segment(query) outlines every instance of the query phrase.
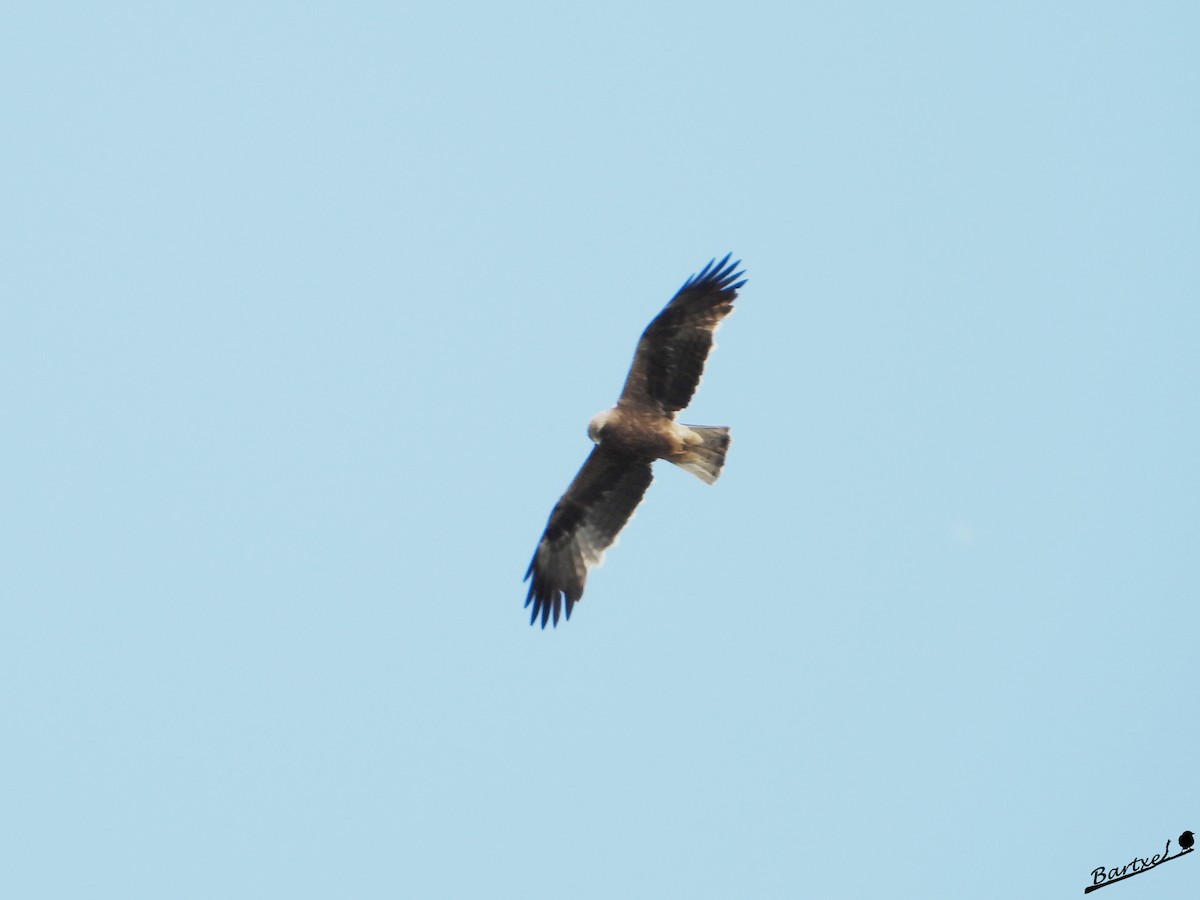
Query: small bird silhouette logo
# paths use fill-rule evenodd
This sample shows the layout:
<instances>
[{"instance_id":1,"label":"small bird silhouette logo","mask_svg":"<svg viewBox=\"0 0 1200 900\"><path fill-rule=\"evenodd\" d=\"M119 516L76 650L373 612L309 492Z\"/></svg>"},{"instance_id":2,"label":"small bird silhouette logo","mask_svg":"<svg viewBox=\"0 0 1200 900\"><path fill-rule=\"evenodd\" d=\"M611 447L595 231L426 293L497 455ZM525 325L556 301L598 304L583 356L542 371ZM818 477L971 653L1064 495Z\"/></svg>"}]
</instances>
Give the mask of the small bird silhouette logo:
<instances>
[{"instance_id":1,"label":"small bird silhouette logo","mask_svg":"<svg viewBox=\"0 0 1200 900\"><path fill-rule=\"evenodd\" d=\"M1184 850L1191 850L1194 844L1194 834L1190 830L1184 832L1179 836L1178 841L1179 846Z\"/></svg>"}]
</instances>

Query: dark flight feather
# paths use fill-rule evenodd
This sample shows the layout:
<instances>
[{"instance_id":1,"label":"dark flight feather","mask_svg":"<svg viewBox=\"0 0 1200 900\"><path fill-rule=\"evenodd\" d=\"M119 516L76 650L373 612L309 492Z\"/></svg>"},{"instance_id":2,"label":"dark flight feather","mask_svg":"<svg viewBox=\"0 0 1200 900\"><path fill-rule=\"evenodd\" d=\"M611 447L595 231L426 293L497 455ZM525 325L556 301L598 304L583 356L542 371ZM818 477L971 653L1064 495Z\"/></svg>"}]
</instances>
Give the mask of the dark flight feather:
<instances>
[{"instance_id":1,"label":"dark flight feather","mask_svg":"<svg viewBox=\"0 0 1200 900\"><path fill-rule=\"evenodd\" d=\"M643 332L619 404L623 406L653 406L667 413L675 413L688 405L700 381L705 363L713 344L713 335L720 323L732 310L737 291L746 281L738 280L744 272L736 271L741 261L729 263L730 253L719 262L711 261L700 273L688 279L668 304Z\"/></svg>"},{"instance_id":2,"label":"dark flight feather","mask_svg":"<svg viewBox=\"0 0 1200 900\"><path fill-rule=\"evenodd\" d=\"M540 617L543 629L552 615L556 626L565 596L565 615L569 619L573 606L582 596L588 568L598 563L632 515L652 480L651 459L624 456L596 446L552 512L525 576L530 582L525 605L532 606L531 625Z\"/></svg>"}]
</instances>

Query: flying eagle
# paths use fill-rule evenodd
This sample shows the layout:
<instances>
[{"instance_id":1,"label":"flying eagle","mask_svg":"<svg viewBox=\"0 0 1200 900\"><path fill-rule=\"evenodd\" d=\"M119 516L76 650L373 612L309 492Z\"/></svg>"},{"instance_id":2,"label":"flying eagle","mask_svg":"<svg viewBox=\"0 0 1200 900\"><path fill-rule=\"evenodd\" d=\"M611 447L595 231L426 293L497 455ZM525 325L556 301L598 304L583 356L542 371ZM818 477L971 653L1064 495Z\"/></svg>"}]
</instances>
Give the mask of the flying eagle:
<instances>
[{"instance_id":1,"label":"flying eagle","mask_svg":"<svg viewBox=\"0 0 1200 900\"><path fill-rule=\"evenodd\" d=\"M525 607L532 605L531 626L540 617L543 630L552 614L556 627L564 596L566 619L582 596L588 569L598 564L636 508L652 480L651 462L664 458L712 485L720 474L731 438L729 427L690 426L675 422L675 414L687 406L697 387L718 326L730 312L738 291L745 283L737 261L728 264L729 254L719 262L712 261L697 275L690 277L641 335L628 376L616 407L598 414L589 422L588 435L596 446L552 512L524 578L530 581Z\"/></svg>"}]
</instances>

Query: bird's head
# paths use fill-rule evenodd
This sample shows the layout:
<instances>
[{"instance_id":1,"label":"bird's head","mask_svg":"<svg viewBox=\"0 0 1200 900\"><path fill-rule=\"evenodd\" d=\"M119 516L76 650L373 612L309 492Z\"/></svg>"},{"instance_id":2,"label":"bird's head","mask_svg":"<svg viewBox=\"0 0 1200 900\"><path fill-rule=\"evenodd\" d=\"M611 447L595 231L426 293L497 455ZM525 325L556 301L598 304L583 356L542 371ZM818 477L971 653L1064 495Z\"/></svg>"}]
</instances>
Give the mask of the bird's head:
<instances>
[{"instance_id":1,"label":"bird's head","mask_svg":"<svg viewBox=\"0 0 1200 900\"><path fill-rule=\"evenodd\" d=\"M588 437L595 443L599 443L601 431L611 418L613 410L606 410L595 415L590 421L588 427Z\"/></svg>"}]
</instances>

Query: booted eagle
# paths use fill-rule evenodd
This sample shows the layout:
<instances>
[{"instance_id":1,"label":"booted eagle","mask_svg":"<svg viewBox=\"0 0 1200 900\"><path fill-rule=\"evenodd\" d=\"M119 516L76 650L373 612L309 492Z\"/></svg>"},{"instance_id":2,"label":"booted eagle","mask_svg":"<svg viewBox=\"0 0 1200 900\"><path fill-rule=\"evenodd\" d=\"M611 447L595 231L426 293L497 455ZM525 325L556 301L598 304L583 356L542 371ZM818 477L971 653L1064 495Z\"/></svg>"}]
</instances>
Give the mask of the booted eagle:
<instances>
[{"instance_id":1,"label":"booted eagle","mask_svg":"<svg viewBox=\"0 0 1200 900\"><path fill-rule=\"evenodd\" d=\"M543 630L551 616L556 627L564 598L566 619L582 596L588 569L598 564L636 508L652 480L651 464L657 459L666 459L710 484L719 477L730 441L729 427L689 426L675 422L675 414L687 406L697 387L718 326L732 310L732 304L745 281L728 254L719 262L712 261L697 275L690 277L641 335L628 376L616 406L593 417L587 433L596 446L552 512L524 578L530 581L525 607L532 605L531 626L540 617Z\"/></svg>"}]
</instances>

